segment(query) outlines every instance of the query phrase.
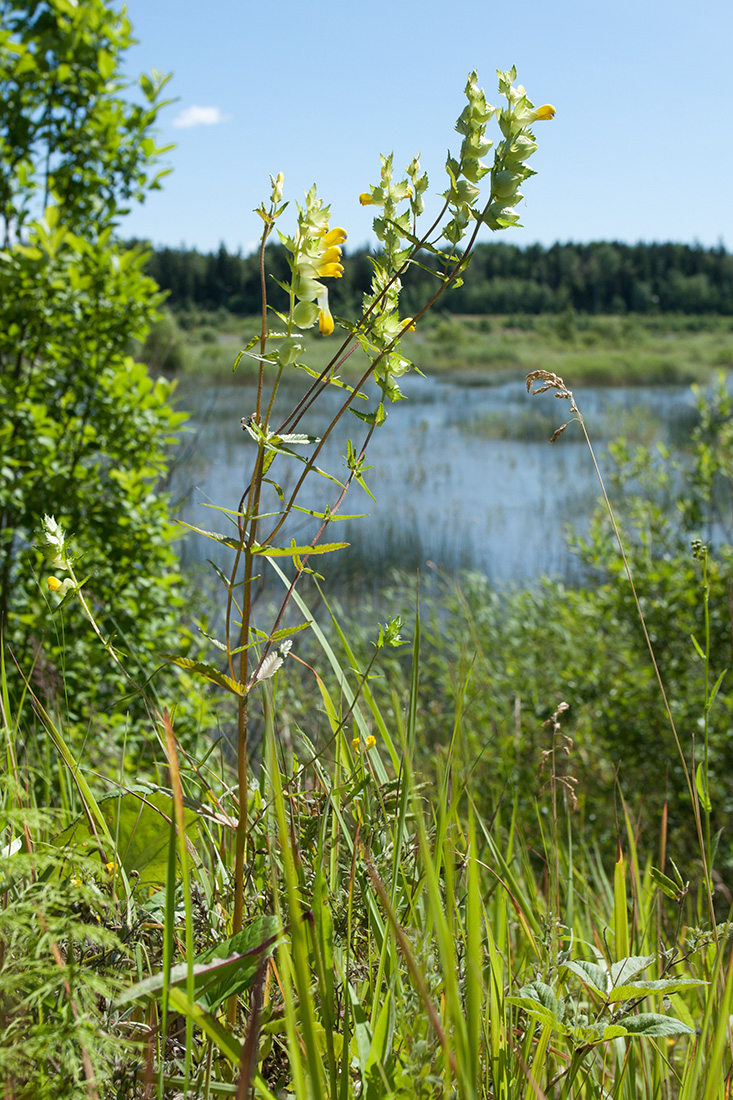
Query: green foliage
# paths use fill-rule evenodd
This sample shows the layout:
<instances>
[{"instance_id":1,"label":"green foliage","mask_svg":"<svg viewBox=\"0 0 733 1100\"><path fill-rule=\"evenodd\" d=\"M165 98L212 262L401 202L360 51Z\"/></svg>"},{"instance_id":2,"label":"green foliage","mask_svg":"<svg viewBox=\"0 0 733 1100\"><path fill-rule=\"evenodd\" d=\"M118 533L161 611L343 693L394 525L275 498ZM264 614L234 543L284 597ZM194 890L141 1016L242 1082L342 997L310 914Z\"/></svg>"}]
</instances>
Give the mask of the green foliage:
<instances>
[{"instance_id":1,"label":"green foliage","mask_svg":"<svg viewBox=\"0 0 733 1100\"><path fill-rule=\"evenodd\" d=\"M119 74L124 53L133 41L128 17L102 0L86 0L79 4L64 0L2 0L0 7L0 79L4 106L0 123L0 201L5 229L4 247L22 238L25 228L53 201L61 207L64 227L85 238L116 222L123 211L122 203L140 199L160 181L154 165L159 152L152 131L166 78L142 75L139 84L142 103L134 104L129 95L129 85Z\"/></svg>"},{"instance_id":2,"label":"green foliage","mask_svg":"<svg viewBox=\"0 0 733 1100\"><path fill-rule=\"evenodd\" d=\"M145 107L135 106L127 96L117 66L131 36L126 18L97 0L77 6L62 0L35 5L3 4L3 44L0 53L0 86L8 111L3 116L5 249L0 255L0 617L17 664L32 674L36 690L52 710L65 695L69 720L86 723L118 702L122 683L113 670L102 672L103 655L80 618L54 610L58 600L45 594L47 562L37 544L42 516L51 511L73 534L90 601L100 610L103 629L138 662L137 676L143 681L152 674L166 638L178 633L184 592L173 547L174 531L166 498L155 489L167 472L168 450L184 418L171 409L171 385L156 381L127 353L132 339L143 338L161 297L144 270L145 254L117 245L111 233L126 200L144 195L159 152L151 135L162 80L142 78ZM16 696L24 689L14 677Z\"/></svg>"}]
</instances>

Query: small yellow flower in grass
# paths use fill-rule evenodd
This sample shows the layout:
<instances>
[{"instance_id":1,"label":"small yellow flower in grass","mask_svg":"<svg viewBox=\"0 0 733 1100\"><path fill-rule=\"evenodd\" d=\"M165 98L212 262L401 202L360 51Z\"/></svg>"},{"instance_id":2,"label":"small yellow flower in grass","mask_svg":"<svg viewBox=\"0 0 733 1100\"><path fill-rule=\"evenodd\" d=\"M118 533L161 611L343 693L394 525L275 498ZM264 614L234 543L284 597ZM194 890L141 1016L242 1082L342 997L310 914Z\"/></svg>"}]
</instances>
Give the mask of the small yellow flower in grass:
<instances>
[{"instance_id":1,"label":"small yellow flower in grass","mask_svg":"<svg viewBox=\"0 0 733 1100\"><path fill-rule=\"evenodd\" d=\"M376 745L376 738L371 735L367 737L365 746L367 751L372 750Z\"/></svg>"},{"instance_id":2,"label":"small yellow flower in grass","mask_svg":"<svg viewBox=\"0 0 733 1100\"><path fill-rule=\"evenodd\" d=\"M110 877L113 877L115 873L119 870L119 864L113 861L111 861L105 864L105 869Z\"/></svg>"},{"instance_id":3,"label":"small yellow flower in grass","mask_svg":"<svg viewBox=\"0 0 733 1100\"><path fill-rule=\"evenodd\" d=\"M319 312L318 318L319 322L319 330L322 335L331 335L334 330L334 320L329 308L328 299L328 292L325 288L317 299L317 303Z\"/></svg>"},{"instance_id":4,"label":"small yellow flower in grass","mask_svg":"<svg viewBox=\"0 0 733 1100\"><path fill-rule=\"evenodd\" d=\"M536 109L533 113L533 120L537 121L546 120L551 120L556 115L556 110L554 106L550 104L545 104Z\"/></svg>"},{"instance_id":5,"label":"small yellow flower in grass","mask_svg":"<svg viewBox=\"0 0 733 1100\"><path fill-rule=\"evenodd\" d=\"M58 580L55 576L48 577L47 583L49 591L54 592L58 591L62 586L62 582Z\"/></svg>"},{"instance_id":6,"label":"small yellow flower in grass","mask_svg":"<svg viewBox=\"0 0 733 1100\"><path fill-rule=\"evenodd\" d=\"M360 750L360 737L355 737L352 741L352 747L354 751L358 753Z\"/></svg>"}]
</instances>

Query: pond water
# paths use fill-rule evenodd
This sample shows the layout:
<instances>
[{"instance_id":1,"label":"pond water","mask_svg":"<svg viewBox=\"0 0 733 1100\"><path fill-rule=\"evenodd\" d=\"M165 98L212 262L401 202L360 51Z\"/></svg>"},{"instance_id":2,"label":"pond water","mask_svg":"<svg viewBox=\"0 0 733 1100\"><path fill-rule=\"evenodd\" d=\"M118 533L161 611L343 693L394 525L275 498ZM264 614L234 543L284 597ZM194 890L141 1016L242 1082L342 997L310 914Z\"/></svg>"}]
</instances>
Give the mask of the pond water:
<instances>
[{"instance_id":1,"label":"pond water","mask_svg":"<svg viewBox=\"0 0 733 1100\"><path fill-rule=\"evenodd\" d=\"M579 425L572 422L556 443L548 442L553 430L571 415L569 405L550 394L529 397L522 379L503 380L471 373L432 377L409 376L400 381L406 400L390 405L386 422L375 432L368 451L365 479L376 500L354 485L340 510L347 514L367 513L369 518L349 519L332 524L327 539L352 544L324 564L324 570L357 588L377 584L391 567L482 570L493 582L527 583L542 575L578 580L579 566L565 542L567 526L584 530L601 492ZM171 485L184 521L206 529L234 534L230 520L211 505L235 510L251 471L256 446L239 422L255 408L255 386L245 381L235 385L179 389L179 406L191 410L190 433L178 457ZM688 434L695 417L694 398L688 387L660 388L576 389L575 395L602 463L605 442L624 433L630 441L675 443ZM345 457L349 438L358 450L367 427L347 412L325 445L318 464L338 478L346 477ZM194 567L210 559L223 567L227 552L213 542L191 532L183 544L183 564ZM296 430L318 436L343 398L343 391L329 388ZM338 486L313 474L298 502L305 508L321 509L338 498ZM271 474L284 491L293 486L303 467L294 459L278 458ZM303 512L286 528L285 537L308 542L319 524ZM279 395L278 409L287 413L301 391L289 389ZM265 507L275 509L274 493Z\"/></svg>"}]
</instances>

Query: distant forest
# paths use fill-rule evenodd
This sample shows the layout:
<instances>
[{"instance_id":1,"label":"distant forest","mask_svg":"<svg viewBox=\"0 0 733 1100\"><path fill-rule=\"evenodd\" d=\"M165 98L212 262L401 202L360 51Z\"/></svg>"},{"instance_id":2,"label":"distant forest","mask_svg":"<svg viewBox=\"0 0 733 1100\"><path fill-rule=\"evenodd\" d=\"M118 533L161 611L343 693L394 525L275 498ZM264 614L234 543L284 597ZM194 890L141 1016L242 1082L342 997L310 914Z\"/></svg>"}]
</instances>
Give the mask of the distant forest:
<instances>
[{"instance_id":1,"label":"distant forest","mask_svg":"<svg viewBox=\"0 0 733 1100\"><path fill-rule=\"evenodd\" d=\"M628 244L602 242L586 244L533 245L522 248L502 243L477 245L464 286L452 289L441 299L441 309L458 314L557 313L569 308L591 314L638 313L733 314L733 256L722 247L710 249L682 244ZM223 309L242 316L256 315L260 307L260 281L257 255L230 254L222 244L217 252L206 255L189 249L158 248L152 251L147 270L168 294L168 304L174 311ZM332 311L337 314L354 316L372 276L368 250L362 248L344 256L344 277L329 282ZM408 315L419 310L438 284L429 272L415 264L404 280L401 312ZM281 245L268 245L268 271L280 280L288 278L286 255ZM268 291L272 305L283 307L284 293L271 278ZM434 266L434 257L426 255L425 266Z\"/></svg>"}]
</instances>

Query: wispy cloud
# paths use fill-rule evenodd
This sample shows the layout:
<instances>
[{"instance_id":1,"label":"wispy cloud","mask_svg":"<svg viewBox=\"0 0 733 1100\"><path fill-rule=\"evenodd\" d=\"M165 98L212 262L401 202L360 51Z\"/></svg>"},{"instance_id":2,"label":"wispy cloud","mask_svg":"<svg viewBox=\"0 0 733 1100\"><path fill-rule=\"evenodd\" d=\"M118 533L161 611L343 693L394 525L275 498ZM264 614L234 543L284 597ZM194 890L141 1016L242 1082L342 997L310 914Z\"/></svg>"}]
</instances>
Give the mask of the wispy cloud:
<instances>
[{"instance_id":1,"label":"wispy cloud","mask_svg":"<svg viewBox=\"0 0 733 1100\"><path fill-rule=\"evenodd\" d=\"M180 128L189 128L216 125L226 120L225 116L218 107L193 105L181 111L173 121L174 126Z\"/></svg>"}]
</instances>

